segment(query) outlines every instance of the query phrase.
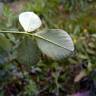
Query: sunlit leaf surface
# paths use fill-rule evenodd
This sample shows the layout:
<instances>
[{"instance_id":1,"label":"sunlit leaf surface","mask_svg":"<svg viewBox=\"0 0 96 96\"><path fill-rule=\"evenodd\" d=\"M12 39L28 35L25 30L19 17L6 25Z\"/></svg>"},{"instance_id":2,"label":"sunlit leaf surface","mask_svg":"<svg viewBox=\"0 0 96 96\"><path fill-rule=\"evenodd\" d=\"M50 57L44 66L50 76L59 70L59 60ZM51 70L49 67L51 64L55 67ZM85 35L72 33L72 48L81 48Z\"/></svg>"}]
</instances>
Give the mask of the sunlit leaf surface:
<instances>
[{"instance_id":1,"label":"sunlit leaf surface","mask_svg":"<svg viewBox=\"0 0 96 96\"><path fill-rule=\"evenodd\" d=\"M37 29L41 26L41 21L39 17L38 18L38 14L37 16L34 12L23 12L25 13L21 13L19 16L19 21L22 26L23 27L25 31L29 32L33 31Z\"/></svg>"}]
</instances>

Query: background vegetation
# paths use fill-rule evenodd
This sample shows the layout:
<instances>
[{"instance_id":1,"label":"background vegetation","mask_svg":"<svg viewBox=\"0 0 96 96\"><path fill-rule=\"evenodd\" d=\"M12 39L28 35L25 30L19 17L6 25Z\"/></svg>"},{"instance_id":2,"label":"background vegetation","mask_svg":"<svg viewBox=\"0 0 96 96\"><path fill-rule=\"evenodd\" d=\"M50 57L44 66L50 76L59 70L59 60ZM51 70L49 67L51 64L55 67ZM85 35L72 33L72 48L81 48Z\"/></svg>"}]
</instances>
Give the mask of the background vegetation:
<instances>
[{"instance_id":1,"label":"background vegetation","mask_svg":"<svg viewBox=\"0 0 96 96\"><path fill-rule=\"evenodd\" d=\"M57 62L59 63L53 61L49 58L42 54L41 56L41 60L36 64L32 64L27 57L27 62L19 61L18 56L22 56L25 54L21 53L27 50L26 53L27 53L31 56L29 51L28 51L24 40L21 44L22 38L22 37L16 34L15 35L11 34L4 34L0 33L0 96L53 96L64 96L66 94L71 94L75 92L79 88L75 87L78 86L73 82L74 80L73 78L82 70L81 66L87 59L88 65L88 70L92 70L95 69L96 65L96 1L94 0L16 0L13 2L9 3L5 1L2 16L0 16L0 30L19 30L23 31L22 27L21 26L18 21L18 16L21 12L26 11L33 11L39 15L42 20L43 24L43 27L56 28L64 29L66 31L70 34L74 42L75 46L75 50L74 55L70 57L63 60L65 61L61 62ZM20 54L19 55L17 54L19 53L15 52L16 47L18 51L19 50ZM24 36L23 36L23 38L28 38ZM29 47L30 45L32 43L29 43Z\"/></svg>"}]
</instances>

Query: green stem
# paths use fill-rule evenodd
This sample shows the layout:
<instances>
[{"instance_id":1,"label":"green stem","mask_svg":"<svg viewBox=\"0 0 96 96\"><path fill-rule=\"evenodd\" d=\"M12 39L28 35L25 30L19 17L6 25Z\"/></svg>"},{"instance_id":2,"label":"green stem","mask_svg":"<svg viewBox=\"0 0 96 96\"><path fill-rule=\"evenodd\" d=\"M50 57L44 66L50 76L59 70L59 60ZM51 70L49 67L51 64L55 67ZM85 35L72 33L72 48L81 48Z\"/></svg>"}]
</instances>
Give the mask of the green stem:
<instances>
[{"instance_id":1,"label":"green stem","mask_svg":"<svg viewBox=\"0 0 96 96\"><path fill-rule=\"evenodd\" d=\"M4 31L0 30L0 33L6 33L19 34L23 34L33 36L33 34L26 32L14 31Z\"/></svg>"},{"instance_id":2,"label":"green stem","mask_svg":"<svg viewBox=\"0 0 96 96\"><path fill-rule=\"evenodd\" d=\"M19 34L25 34L27 32L23 32L15 31L4 31L0 30L0 33L8 33Z\"/></svg>"}]
</instances>

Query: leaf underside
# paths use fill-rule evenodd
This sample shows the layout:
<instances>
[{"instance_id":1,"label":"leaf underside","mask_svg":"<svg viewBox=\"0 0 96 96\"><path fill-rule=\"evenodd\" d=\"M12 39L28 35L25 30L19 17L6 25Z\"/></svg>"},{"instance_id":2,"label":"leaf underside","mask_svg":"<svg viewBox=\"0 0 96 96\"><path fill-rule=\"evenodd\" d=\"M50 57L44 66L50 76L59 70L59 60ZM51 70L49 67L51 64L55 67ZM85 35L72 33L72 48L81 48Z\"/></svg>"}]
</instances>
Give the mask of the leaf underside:
<instances>
[{"instance_id":1,"label":"leaf underside","mask_svg":"<svg viewBox=\"0 0 96 96\"><path fill-rule=\"evenodd\" d=\"M47 30L46 30L42 32L35 33L35 36L39 47L44 54L45 54L49 57L50 57L55 60L60 60L70 55L74 50L74 46L71 38L68 34L68 33L60 29L49 29Z\"/></svg>"}]
</instances>

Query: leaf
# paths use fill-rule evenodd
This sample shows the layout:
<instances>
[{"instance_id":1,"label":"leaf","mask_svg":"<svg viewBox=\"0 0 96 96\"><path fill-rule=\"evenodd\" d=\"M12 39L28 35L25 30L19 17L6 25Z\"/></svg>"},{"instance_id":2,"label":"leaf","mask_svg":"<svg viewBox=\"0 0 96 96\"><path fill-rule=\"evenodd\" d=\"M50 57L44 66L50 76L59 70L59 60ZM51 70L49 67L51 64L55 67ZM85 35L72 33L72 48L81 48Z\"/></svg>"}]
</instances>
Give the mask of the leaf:
<instances>
[{"instance_id":1,"label":"leaf","mask_svg":"<svg viewBox=\"0 0 96 96\"><path fill-rule=\"evenodd\" d=\"M74 50L74 46L71 38L68 34L68 33L60 29L49 29L43 32L39 32L34 34L36 38L38 45L42 52L48 56L49 57L50 57L55 60L60 60L67 56L69 56Z\"/></svg>"},{"instance_id":2,"label":"leaf","mask_svg":"<svg viewBox=\"0 0 96 96\"><path fill-rule=\"evenodd\" d=\"M82 71L76 76L75 77L74 82L79 82L82 78L86 76L86 73L84 69L83 71Z\"/></svg>"},{"instance_id":3,"label":"leaf","mask_svg":"<svg viewBox=\"0 0 96 96\"><path fill-rule=\"evenodd\" d=\"M5 35L0 33L0 64L4 64L10 62L8 61L12 60L13 56L12 57L11 59L11 54L12 45L9 39L7 39Z\"/></svg>"},{"instance_id":4,"label":"leaf","mask_svg":"<svg viewBox=\"0 0 96 96\"><path fill-rule=\"evenodd\" d=\"M12 45L9 39L8 39L2 34L0 34L0 47L7 51L9 51L11 49Z\"/></svg>"},{"instance_id":5,"label":"leaf","mask_svg":"<svg viewBox=\"0 0 96 96\"><path fill-rule=\"evenodd\" d=\"M35 30L39 28L40 27L42 23L38 15L37 15L33 12L24 12L20 14L19 17L19 21L22 26L26 32L30 32Z\"/></svg>"},{"instance_id":6,"label":"leaf","mask_svg":"<svg viewBox=\"0 0 96 96\"><path fill-rule=\"evenodd\" d=\"M23 38L25 39L23 40L18 48L17 53L17 60L22 64L35 64L39 61L40 53L37 46L36 45L35 41L31 38L25 37L27 38Z\"/></svg>"}]
</instances>

